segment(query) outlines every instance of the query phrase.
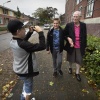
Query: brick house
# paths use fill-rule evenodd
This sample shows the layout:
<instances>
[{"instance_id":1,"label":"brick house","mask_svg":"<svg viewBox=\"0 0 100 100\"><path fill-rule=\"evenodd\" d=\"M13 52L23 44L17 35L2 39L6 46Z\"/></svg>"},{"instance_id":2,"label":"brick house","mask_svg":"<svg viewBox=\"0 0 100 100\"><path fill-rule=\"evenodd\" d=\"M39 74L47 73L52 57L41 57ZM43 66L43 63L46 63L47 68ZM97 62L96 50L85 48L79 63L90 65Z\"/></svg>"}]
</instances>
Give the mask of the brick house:
<instances>
[{"instance_id":1,"label":"brick house","mask_svg":"<svg viewBox=\"0 0 100 100\"><path fill-rule=\"evenodd\" d=\"M16 19L17 19L16 16L16 14L15 14L17 11L11 9L0 5L0 27L2 27L7 25L9 20ZM26 15L23 13L22 12L20 19L22 22L27 21L31 22L30 23L30 24L34 24L35 20L34 18L28 15Z\"/></svg>"},{"instance_id":2,"label":"brick house","mask_svg":"<svg viewBox=\"0 0 100 100\"><path fill-rule=\"evenodd\" d=\"M64 25L65 23L65 14L62 14L60 17L61 25Z\"/></svg>"},{"instance_id":3,"label":"brick house","mask_svg":"<svg viewBox=\"0 0 100 100\"><path fill-rule=\"evenodd\" d=\"M82 15L81 21L85 22L87 25L87 32L90 34L97 35L95 36L100 36L100 0L66 0L65 11L65 22L67 23L72 21L72 16L73 12L77 10L81 11Z\"/></svg>"}]
</instances>

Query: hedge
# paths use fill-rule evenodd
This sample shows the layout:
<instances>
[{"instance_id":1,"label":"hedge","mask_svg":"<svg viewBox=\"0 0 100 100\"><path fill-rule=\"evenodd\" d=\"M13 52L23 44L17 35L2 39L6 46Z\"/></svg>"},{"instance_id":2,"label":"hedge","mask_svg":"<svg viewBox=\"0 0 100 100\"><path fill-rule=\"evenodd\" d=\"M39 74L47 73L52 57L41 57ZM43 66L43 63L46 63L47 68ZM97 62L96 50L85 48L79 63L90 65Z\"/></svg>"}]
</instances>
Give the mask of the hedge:
<instances>
[{"instance_id":1,"label":"hedge","mask_svg":"<svg viewBox=\"0 0 100 100\"><path fill-rule=\"evenodd\" d=\"M0 27L0 31L4 31L7 30L7 27Z\"/></svg>"},{"instance_id":2,"label":"hedge","mask_svg":"<svg viewBox=\"0 0 100 100\"><path fill-rule=\"evenodd\" d=\"M92 84L98 87L96 88L100 88L100 37L96 37L91 35L88 35L87 40L87 45L86 52L85 56L83 60L84 62L84 67L86 72L86 76L88 77L90 81L87 82L91 83L89 84L94 83ZM100 92L99 95L100 97Z\"/></svg>"}]
</instances>

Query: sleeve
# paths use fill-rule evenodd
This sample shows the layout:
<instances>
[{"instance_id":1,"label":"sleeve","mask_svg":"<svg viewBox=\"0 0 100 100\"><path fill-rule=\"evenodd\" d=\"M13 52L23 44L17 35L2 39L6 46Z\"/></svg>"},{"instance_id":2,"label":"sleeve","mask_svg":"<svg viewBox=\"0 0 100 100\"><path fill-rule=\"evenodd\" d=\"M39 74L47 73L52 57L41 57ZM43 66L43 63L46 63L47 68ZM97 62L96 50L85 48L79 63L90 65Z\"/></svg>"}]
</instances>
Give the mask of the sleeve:
<instances>
[{"instance_id":1,"label":"sleeve","mask_svg":"<svg viewBox=\"0 0 100 100\"><path fill-rule=\"evenodd\" d=\"M50 41L49 37L50 31L48 31L47 35L47 39L46 43L47 41L46 46L46 50L49 51Z\"/></svg>"},{"instance_id":2,"label":"sleeve","mask_svg":"<svg viewBox=\"0 0 100 100\"><path fill-rule=\"evenodd\" d=\"M69 24L66 24L65 28L64 29L64 35L66 38L69 37Z\"/></svg>"},{"instance_id":3,"label":"sleeve","mask_svg":"<svg viewBox=\"0 0 100 100\"><path fill-rule=\"evenodd\" d=\"M40 51L45 49L45 38L43 32L40 32L39 35L39 43L34 44L24 40L19 44L19 46L28 52L33 52Z\"/></svg>"},{"instance_id":4,"label":"sleeve","mask_svg":"<svg viewBox=\"0 0 100 100\"><path fill-rule=\"evenodd\" d=\"M85 29L84 28L85 32L84 31L85 34L85 48L87 45L87 31L86 24L84 25Z\"/></svg>"},{"instance_id":5,"label":"sleeve","mask_svg":"<svg viewBox=\"0 0 100 100\"><path fill-rule=\"evenodd\" d=\"M25 36L24 40L26 40L26 41L30 38L33 33L34 32L28 32Z\"/></svg>"}]
</instances>

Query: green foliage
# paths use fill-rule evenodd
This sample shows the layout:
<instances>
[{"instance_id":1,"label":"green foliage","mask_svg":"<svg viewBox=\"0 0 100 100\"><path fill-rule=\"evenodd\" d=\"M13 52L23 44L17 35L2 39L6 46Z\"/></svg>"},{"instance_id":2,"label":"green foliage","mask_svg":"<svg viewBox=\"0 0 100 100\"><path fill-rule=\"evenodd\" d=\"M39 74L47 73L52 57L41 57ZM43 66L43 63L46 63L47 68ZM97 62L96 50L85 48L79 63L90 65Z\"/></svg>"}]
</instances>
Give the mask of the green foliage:
<instances>
[{"instance_id":1,"label":"green foliage","mask_svg":"<svg viewBox=\"0 0 100 100\"><path fill-rule=\"evenodd\" d=\"M4 31L7 30L7 27L0 27L0 31Z\"/></svg>"},{"instance_id":2,"label":"green foliage","mask_svg":"<svg viewBox=\"0 0 100 100\"><path fill-rule=\"evenodd\" d=\"M91 79L100 87L100 38L99 37L91 36L89 35L87 39L87 43L86 54L84 58L84 66L87 72L87 76Z\"/></svg>"},{"instance_id":3,"label":"green foliage","mask_svg":"<svg viewBox=\"0 0 100 100\"><path fill-rule=\"evenodd\" d=\"M64 29L65 27L65 25L60 26Z\"/></svg>"},{"instance_id":4,"label":"green foliage","mask_svg":"<svg viewBox=\"0 0 100 100\"><path fill-rule=\"evenodd\" d=\"M21 17L21 13L18 7L17 8L17 12L15 12L16 18L20 18Z\"/></svg>"},{"instance_id":5,"label":"green foliage","mask_svg":"<svg viewBox=\"0 0 100 100\"><path fill-rule=\"evenodd\" d=\"M39 8L34 12L36 13L31 14L34 16L32 17L39 18L40 23L44 24L47 23L51 23L52 22L52 18L56 17L54 16L58 14L57 11L57 9L52 7L49 7L45 8Z\"/></svg>"}]
</instances>

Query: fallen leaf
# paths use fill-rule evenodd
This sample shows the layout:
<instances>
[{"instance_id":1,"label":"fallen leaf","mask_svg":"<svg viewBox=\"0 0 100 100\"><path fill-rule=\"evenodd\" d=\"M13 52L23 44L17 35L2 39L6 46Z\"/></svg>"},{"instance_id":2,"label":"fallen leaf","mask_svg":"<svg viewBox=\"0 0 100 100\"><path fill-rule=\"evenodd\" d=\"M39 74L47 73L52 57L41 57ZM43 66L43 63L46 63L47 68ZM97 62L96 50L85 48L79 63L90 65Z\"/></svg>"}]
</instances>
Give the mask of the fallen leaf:
<instances>
[{"instance_id":1,"label":"fallen leaf","mask_svg":"<svg viewBox=\"0 0 100 100\"><path fill-rule=\"evenodd\" d=\"M82 73L81 69L80 72L81 73Z\"/></svg>"},{"instance_id":2,"label":"fallen leaf","mask_svg":"<svg viewBox=\"0 0 100 100\"><path fill-rule=\"evenodd\" d=\"M13 95L13 93L10 93L8 96L8 98L11 98Z\"/></svg>"},{"instance_id":3,"label":"fallen leaf","mask_svg":"<svg viewBox=\"0 0 100 100\"><path fill-rule=\"evenodd\" d=\"M8 97L8 93L7 94L6 92L5 97Z\"/></svg>"},{"instance_id":4,"label":"fallen leaf","mask_svg":"<svg viewBox=\"0 0 100 100\"><path fill-rule=\"evenodd\" d=\"M73 78L75 78L74 75Z\"/></svg>"},{"instance_id":5,"label":"fallen leaf","mask_svg":"<svg viewBox=\"0 0 100 100\"><path fill-rule=\"evenodd\" d=\"M85 89L82 89L82 93L83 92L88 94L90 92Z\"/></svg>"},{"instance_id":6,"label":"fallen leaf","mask_svg":"<svg viewBox=\"0 0 100 100\"><path fill-rule=\"evenodd\" d=\"M41 72L44 73L44 72L45 71Z\"/></svg>"},{"instance_id":7,"label":"fallen leaf","mask_svg":"<svg viewBox=\"0 0 100 100\"><path fill-rule=\"evenodd\" d=\"M53 86L54 83L52 81L48 83L50 84L48 85Z\"/></svg>"},{"instance_id":8,"label":"fallen leaf","mask_svg":"<svg viewBox=\"0 0 100 100\"><path fill-rule=\"evenodd\" d=\"M65 59L64 62L66 62Z\"/></svg>"},{"instance_id":9,"label":"fallen leaf","mask_svg":"<svg viewBox=\"0 0 100 100\"><path fill-rule=\"evenodd\" d=\"M14 82L15 81L10 81L10 84L13 84Z\"/></svg>"},{"instance_id":10,"label":"fallen leaf","mask_svg":"<svg viewBox=\"0 0 100 100\"><path fill-rule=\"evenodd\" d=\"M1 69L0 69L1 72L3 70Z\"/></svg>"},{"instance_id":11,"label":"fallen leaf","mask_svg":"<svg viewBox=\"0 0 100 100\"><path fill-rule=\"evenodd\" d=\"M84 73L87 74L87 72Z\"/></svg>"},{"instance_id":12,"label":"fallen leaf","mask_svg":"<svg viewBox=\"0 0 100 100\"><path fill-rule=\"evenodd\" d=\"M82 71L86 70L84 69L86 68L81 68Z\"/></svg>"},{"instance_id":13,"label":"fallen leaf","mask_svg":"<svg viewBox=\"0 0 100 100\"><path fill-rule=\"evenodd\" d=\"M90 85L94 83L93 80L89 80L88 83L89 85L90 83Z\"/></svg>"},{"instance_id":14,"label":"fallen leaf","mask_svg":"<svg viewBox=\"0 0 100 100\"><path fill-rule=\"evenodd\" d=\"M11 86L8 84L6 84L6 87L9 88Z\"/></svg>"}]
</instances>

